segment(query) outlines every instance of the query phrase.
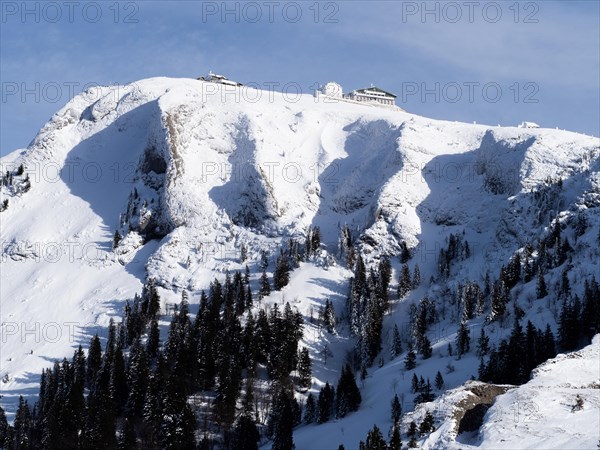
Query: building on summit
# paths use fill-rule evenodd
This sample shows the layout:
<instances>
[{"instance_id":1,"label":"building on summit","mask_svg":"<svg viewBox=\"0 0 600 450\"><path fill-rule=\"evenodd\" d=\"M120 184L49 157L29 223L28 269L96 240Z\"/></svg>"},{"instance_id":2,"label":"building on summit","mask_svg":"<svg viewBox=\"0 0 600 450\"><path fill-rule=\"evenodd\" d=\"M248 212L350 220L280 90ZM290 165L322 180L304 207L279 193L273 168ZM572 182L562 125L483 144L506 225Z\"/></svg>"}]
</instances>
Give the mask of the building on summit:
<instances>
[{"instance_id":1,"label":"building on summit","mask_svg":"<svg viewBox=\"0 0 600 450\"><path fill-rule=\"evenodd\" d=\"M395 95L377 87L371 85L371 87L362 89L353 90L348 94L343 97L354 101L365 102L375 102L380 103L386 105L395 105L396 99L396 95Z\"/></svg>"},{"instance_id":2,"label":"building on summit","mask_svg":"<svg viewBox=\"0 0 600 450\"><path fill-rule=\"evenodd\" d=\"M387 91L372 85L368 88L354 90L344 95L341 85L335 82L329 82L319 88L316 94L335 99L371 104L391 106L396 106L396 100L397 96Z\"/></svg>"}]
</instances>

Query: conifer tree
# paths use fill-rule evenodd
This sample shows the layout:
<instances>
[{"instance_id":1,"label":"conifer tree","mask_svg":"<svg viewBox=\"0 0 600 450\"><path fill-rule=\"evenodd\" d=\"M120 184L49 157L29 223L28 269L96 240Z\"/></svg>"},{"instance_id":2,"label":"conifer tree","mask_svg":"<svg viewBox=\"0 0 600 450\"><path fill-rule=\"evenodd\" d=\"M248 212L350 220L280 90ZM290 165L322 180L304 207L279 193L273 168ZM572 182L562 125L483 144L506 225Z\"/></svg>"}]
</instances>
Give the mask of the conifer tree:
<instances>
[{"instance_id":1,"label":"conifer tree","mask_svg":"<svg viewBox=\"0 0 600 450\"><path fill-rule=\"evenodd\" d=\"M113 249L116 249L122 239L122 237L118 230L115 230L115 232L113 238Z\"/></svg>"},{"instance_id":2,"label":"conifer tree","mask_svg":"<svg viewBox=\"0 0 600 450\"><path fill-rule=\"evenodd\" d=\"M164 416L162 399L165 382L162 372L164 371L158 366L164 367L164 359L161 354L158 359L157 368L149 375L149 383L144 402L142 415L144 427L144 439L147 444L152 444L158 447L158 441L160 434L160 423Z\"/></svg>"},{"instance_id":3,"label":"conifer tree","mask_svg":"<svg viewBox=\"0 0 600 450\"><path fill-rule=\"evenodd\" d=\"M420 285L421 281L420 269L418 265L419 264L415 264L413 272L412 284L412 288L415 289Z\"/></svg>"},{"instance_id":4,"label":"conifer tree","mask_svg":"<svg viewBox=\"0 0 600 450\"><path fill-rule=\"evenodd\" d=\"M313 394L309 393L307 397L304 414L304 423L309 424L315 422L317 419L317 406Z\"/></svg>"},{"instance_id":5,"label":"conifer tree","mask_svg":"<svg viewBox=\"0 0 600 450\"><path fill-rule=\"evenodd\" d=\"M265 309L260 309L257 317L255 331L255 343L257 362L262 364L266 364L270 354L270 350L272 347L271 343L273 339L273 335L269 321Z\"/></svg>"},{"instance_id":6,"label":"conifer tree","mask_svg":"<svg viewBox=\"0 0 600 450\"><path fill-rule=\"evenodd\" d=\"M398 397L395 393L393 400L392 398L391 407L391 416L392 424L394 425L399 423L402 413L402 407Z\"/></svg>"},{"instance_id":7,"label":"conifer tree","mask_svg":"<svg viewBox=\"0 0 600 450\"><path fill-rule=\"evenodd\" d=\"M127 399L128 393L127 378L124 359L123 352L120 348L116 348L111 366L109 388L110 394L117 413L121 413Z\"/></svg>"},{"instance_id":8,"label":"conifer tree","mask_svg":"<svg viewBox=\"0 0 600 450\"><path fill-rule=\"evenodd\" d=\"M584 283L584 291L583 304L581 314L581 328L582 334L590 340L595 334L600 332L600 285L596 280L594 275L590 281L586 280Z\"/></svg>"},{"instance_id":9,"label":"conifer tree","mask_svg":"<svg viewBox=\"0 0 600 450\"><path fill-rule=\"evenodd\" d=\"M340 231L340 235L338 244L339 252L340 259L347 255L353 244L352 239L351 232L347 225L344 225ZM353 266L348 266L351 267Z\"/></svg>"},{"instance_id":10,"label":"conifer tree","mask_svg":"<svg viewBox=\"0 0 600 450\"><path fill-rule=\"evenodd\" d=\"M269 325L271 333L271 344L269 352L268 367L269 373L273 379L281 380L289 375L289 373L297 367L298 351L298 343L302 335L302 327L303 319L301 315L298 311L293 311L290 304L286 303L282 317L276 304L273 307L269 319Z\"/></svg>"},{"instance_id":11,"label":"conifer tree","mask_svg":"<svg viewBox=\"0 0 600 450\"><path fill-rule=\"evenodd\" d=\"M569 296L571 291L570 287L570 283L568 275L568 270L566 269L564 270L563 270L561 278L559 296L565 298Z\"/></svg>"},{"instance_id":12,"label":"conifer tree","mask_svg":"<svg viewBox=\"0 0 600 450\"><path fill-rule=\"evenodd\" d=\"M421 354L423 358L423 359L427 359L431 357L432 355L432 350L431 343L427 336L425 335L422 340L421 345Z\"/></svg>"},{"instance_id":13,"label":"conifer tree","mask_svg":"<svg viewBox=\"0 0 600 450\"><path fill-rule=\"evenodd\" d=\"M353 280L351 280L350 295L348 299L349 323L351 331L353 335L358 335L362 327L362 321L364 309L364 304L366 301L366 290L367 286L366 275L366 271L362 255L359 254L355 267Z\"/></svg>"},{"instance_id":14,"label":"conifer tree","mask_svg":"<svg viewBox=\"0 0 600 450\"><path fill-rule=\"evenodd\" d=\"M354 375L350 367L347 363L343 369L338 383L335 407L337 417L344 417L349 413L358 410L361 402L361 395L356 383Z\"/></svg>"},{"instance_id":15,"label":"conifer tree","mask_svg":"<svg viewBox=\"0 0 600 450\"><path fill-rule=\"evenodd\" d=\"M148 357L152 359L157 356L160 344L160 330L158 325L158 321L156 319L152 319L150 325L149 334L148 332L147 351Z\"/></svg>"},{"instance_id":16,"label":"conifer tree","mask_svg":"<svg viewBox=\"0 0 600 450\"><path fill-rule=\"evenodd\" d=\"M544 361L553 357L556 356L556 352L555 339L549 324L547 324L544 334L543 339L543 348L544 350L540 359Z\"/></svg>"},{"instance_id":17,"label":"conifer tree","mask_svg":"<svg viewBox=\"0 0 600 450\"><path fill-rule=\"evenodd\" d=\"M469 330L465 321L462 321L456 336L456 343L457 353L459 357L466 353L470 351L470 339Z\"/></svg>"},{"instance_id":18,"label":"conifer tree","mask_svg":"<svg viewBox=\"0 0 600 450\"><path fill-rule=\"evenodd\" d=\"M483 359L483 357L480 358L480 363L478 367L478 378L480 381L484 381L488 378L487 373L487 369Z\"/></svg>"},{"instance_id":19,"label":"conifer tree","mask_svg":"<svg viewBox=\"0 0 600 450\"><path fill-rule=\"evenodd\" d=\"M293 423L293 427L294 427L302 423L302 408L300 404L296 399L294 395L290 396L291 401L292 413Z\"/></svg>"},{"instance_id":20,"label":"conifer tree","mask_svg":"<svg viewBox=\"0 0 600 450\"><path fill-rule=\"evenodd\" d=\"M257 351L255 339L256 331L256 323L252 311L248 311L248 313L245 326L243 331L241 347L242 347L241 357L248 371L248 377L254 377L256 373L257 357Z\"/></svg>"},{"instance_id":21,"label":"conifer tree","mask_svg":"<svg viewBox=\"0 0 600 450\"><path fill-rule=\"evenodd\" d=\"M125 417L122 428L121 433L118 440L118 450L138 450L137 442L133 420L126 418Z\"/></svg>"},{"instance_id":22,"label":"conifer tree","mask_svg":"<svg viewBox=\"0 0 600 450\"><path fill-rule=\"evenodd\" d=\"M85 412L85 406L84 391L86 380L86 358L81 344L75 352L72 360L73 374L72 384L68 396L71 410L70 413L72 423L72 427L77 431L80 431L83 424Z\"/></svg>"},{"instance_id":23,"label":"conifer tree","mask_svg":"<svg viewBox=\"0 0 600 450\"><path fill-rule=\"evenodd\" d=\"M246 296L246 289L245 289L241 273L237 270L234 275L232 289L232 296L234 300L235 305L234 307L235 311L235 315L239 317L245 312L246 308L247 301Z\"/></svg>"},{"instance_id":24,"label":"conifer tree","mask_svg":"<svg viewBox=\"0 0 600 450\"><path fill-rule=\"evenodd\" d=\"M407 354L405 358L404 363L405 370L411 370L415 368L416 366L416 355L415 353L411 342L409 342L409 345Z\"/></svg>"},{"instance_id":25,"label":"conifer tree","mask_svg":"<svg viewBox=\"0 0 600 450\"><path fill-rule=\"evenodd\" d=\"M521 278L521 258L520 253L516 253L512 259L509 262L507 267L506 267L504 280L509 290L516 285Z\"/></svg>"},{"instance_id":26,"label":"conifer tree","mask_svg":"<svg viewBox=\"0 0 600 450\"><path fill-rule=\"evenodd\" d=\"M420 391L421 387L420 386L419 379L416 374L416 373L413 372L413 375L411 379L411 391L412 393L416 393Z\"/></svg>"},{"instance_id":27,"label":"conifer tree","mask_svg":"<svg viewBox=\"0 0 600 450\"><path fill-rule=\"evenodd\" d=\"M261 299L269 295L271 291L271 287L270 284L269 279L265 270L264 269L262 275L260 279L260 283L259 298Z\"/></svg>"},{"instance_id":28,"label":"conifer tree","mask_svg":"<svg viewBox=\"0 0 600 450\"><path fill-rule=\"evenodd\" d=\"M548 293L544 276L543 272L540 270L538 270L538 275L536 287L536 295L538 299L542 299L548 295Z\"/></svg>"},{"instance_id":29,"label":"conifer tree","mask_svg":"<svg viewBox=\"0 0 600 450\"><path fill-rule=\"evenodd\" d=\"M402 450L402 444L400 435L399 426L394 426L393 428L392 435L389 442L388 450Z\"/></svg>"},{"instance_id":30,"label":"conifer tree","mask_svg":"<svg viewBox=\"0 0 600 450\"><path fill-rule=\"evenodd\" d=\"M438 370L436 374L435 381L435 385L438 390L441 390L444 386L444 380L440 371Z\"/></svg>"},{"instance_id":31,"label":"conifer tree","mask_svg":"<svg viewBox=\"0 0 600 450\"><path fill-rule=\"evenodd\" d=\"M372 429L368 433L365 444L365 450L387 450L387 444L379 428L375 424Z\"/></svg>"},{"instance_id":32,"label":"conifer tree","mask_svg":"<svg viewBox=\"0 0 600 450\"><path fill-rule=\"evenodd\" d=\"M403 240L400 245L400 263L405 264L409 261L410 257L410 251L409 251L407 243Z\"/></svg>"},{"instance_id":33,"label":"conifer tree","mask_svg":"<svg viewBox=\"0 0 600 450\"><path fill-rule=\"evenodd\" d=\"M387 256L383 255L380 260L378 270L379 276L379 280L381 285L381 289L385 292L387 297L387 291L391 280L392 274L392 269L390 260Z\"/></svg>"},{"instance_id":34,"label":"conifer tree","mask_svg":"<svg viewBox=\"0 0 600 450\"><path fill-rule=\"evenodd\" d=\"M556 266L561 266L566 260L568 255L572 250L572 248L567 237L557 241L556 260Z\"/></svg>"},{"instance_id":35,"label":"conifer tree","mask_svg":"<svg viewBox=\"0 0 600 450\"><path fill-rule=\"evenodd\" d=\"M477 356L481 357L487 355L489 351L489 338L485 333L483 326L481 329L480 336L477 343Z\"/></svg>"},{"instance_id":36,"label":"conifer tree","mask_svg":"<svg viewBox=\"0 0 600 450\"><path fill-rule=\"evenodd\" d=\"M398 297L401 298L405 296L412 288L412 282L408 266L407 264L403 264L401 270L400 278L398 286Z\"/></svg>"},{"instance_id":37,"label":"conifer tree","mask_svg":"<svg viewBox=\"0 0 600 450\"><path fill-rule=\"evenodd\" d=\"M318 398L317 406L318 414L317 422L321 424L327 422L330 418L333 410L335 394L334 388L330 386L327 381L326 384L320 391Z\"/></svg>"},{"instance_id":38,"label":"conifer tree","mask_svg":"<svg viewBox=\"0 0 600 450\"><path fill-rule=\"evenodd\" d=\"M402 344L400 334L396 322L394 325L392 339L391 351L391 355L392 359L398 356L402 353Z\"/></svg>"},{"instance_id":39,"label":"conifer tree","mask_svg":"<svg viewBox=\"0 0 600 450\"><path fill-rule=\"evenodd\" d=\"M87 377L88 387L92 389L96 381L96 377L100 369L102 362L102 352L99 338L97 334L91 339L87 360Z\"/></svg>"},{"instance_id":40,"label":"conifer tree","mask_svg":"<svg viewBox=\"0 0 600 450\"><path fill-rule=\"evenodd\" d=\"M408 429L406 432L407 436L410 437L416 436L417 432L417 426L413 419L409 425Z\"/></svg>"},{"instance_id":41,"label":"conifer tree","mask_svg":"<svg viewBox=\"0 0 600 450\"><path fill-rule=\"evenodd\" d=\"M148 365L147 354L138 337L134 344L130 353L127 371L127 382L129 390L129 396L127 402L127 411L131 414L139 415L142 411L145 396L148 383Z\"/></svg>"},{"instance_id":42,"label":"conifer tree","mask_svg":"<svg viewBox=\"0 0 600 450\"><path fill-rule=\"evenodd\" d=\"M328 333L334 333L335 331L336 319L335 310L332 302L327 298L326 301L323 313L323 321L326 329Z\"/></svg>"},{"instance_id":43,"label":"conifer tree","mask_svg":"<svg viewBox=\"0 0 600 450\"><path fill-rule=\"evenodd\" d=\"M258 450L258 443L260 436L256 425L249 415L244 414L239 418L233 433L232 445L231 446L232 450Z\"/></svg>"},{"instance_id":44,"label":"conifer tree","mask_svg":"<svg viewBox=\"0 0 600 450\"><path fill-rule=\"evenodd\" d=\"M578 345L580 338L581 331L580 322L580 304L579 300L576 296L574 301L564 300L559 319L559 323L558 332L560 348L567 351L574 350Z\"/></svg>"},{"instance_id":45,"label":"conifer tree","mask_svg":"<svg viewBox=\"0 0 600 450\"><path fill-rule=\"evenodd\" d=\"M144 287L142 294L142 314L149 320L156 317L160 310L160 299L156 285L155 279L151 279Z\"/></svg>"},{"instance_id":46,"label":"conifer tree","mask_svg":"<svg viewBox=\"0 0 600 450\"><path fill-rule=\"evenodd\" d=\"M104 360L109 366L112 362L113 358L117 340L116 329L115 323L113 318L110 318L109 323L107 340L104 355Z\"/></svg>"},{"instance_id":47,"label":"conifer tree","mask_svg":"<svg viewBox=\"0 0 600 450\"><path fill-rule=\"evenodd\" d=\"M507 301L504 283L500 280L496 280L493 284L491 296L491 320L499 320L502 324L506 311L506 301Z\"/></svg>"},{"instance_id":48,"label":"conifer tree","mask_svg":"<svg viewBox=\"0 0 600 450\"><path fill-rule=\"evenodd\" d=\"M18 407L15 416L13 427L15 450L33 450L32 434L33 422L31 412L27 400L24 400L22 396L19 396Z\"/></svg>"},{"instance_id":49,"label":"conifer tree","mask_svg":"<svg viewBox=\"0 0 600 450\"><path fill-rule=\"evenodd\" d=\"M274 286L275 290L280 290L284 287L289 283L289 275L290 269L288 257L283 251L277 259L276 264L274 275Z\"/></svg>"},{"instance_id":50,"label":"conifer tree","mask_svg":"<svg viewBox=\"0 0 600 450\"><path fill-rule=\"evenodd\" d=\"M305 243L304 241L305 253L306 257L308 258L311 256L312 252L312 233L313 231L312 227L308 227L306 232Z\"/></svg>"},{"instance_id":51,"label":"conifer tree","mask_svg":"<svg viewBox=\"0 0 600 450\"><path fill-rule=\"evenodd\" d=\"M259 266L260 270L262 270L264 273L268 267L269 263L268 256L268 252L264 250L262 251L261 252L261 258Z\"/></svg>"},{"instance_id":52,"label":"conifer tree","mask_svg":"<svg viewBox=\"0 0 600 450\"><path fill-rule=\"evenodd\" d=\"M245 284L249 284L250 282L250 270L247 264L245 266L244 280Z\"/></svg>"},{"instance_id":53,"label":"conifer tree","mask_svg":"<svg viewBox=\"0 0 600 450\"><path fill-rule=\"evenodd\" d=\"M435 397L432 390L431 383L428 377L426 383L421 379L419 385L418 393L414 400L415 404L433 401Z\"/></svg>"},{"instance_id":54,"label":"conifer tree","mask_svg":"<svg viewBox=\"0 0 600 450\"><path fill-rule=\"evenodd\" d=\"M422 436L426 434L430 433L435 430L433 417L430 411L427 411L424 419L419 428L419 432Z\"/></svg>"},{"instance_id":55,"label":"conifer tree","mask_svg":"<svg viewBox=\"0 0 600 450\"><path fill-rule=\"evenodd\" d=\"M534 274L534 267L532 263L533 253L533 247L528 241L525 246L523 261L523 280L526 284L533 278Z\"/></svg>"},{"instance_id":56,"label":"conifer tree","mask_svg":"<svg viewBox=\"0 0 600 450\"><path fill-rule=\"evenodd\" d=\"M191 448L195 447L196 418L185 396L177 386L173 386L172 382L167 382L162 402L164 410L164 415L161 423L160 432L160 436L161 448L167 450L175 450Z\"/></svg>"},{"instance_id":57,"label":"conifer tree","mask_svg":"<svg viewBox=\"0 0 600 450\"><path fill-rule=\"evenodd\" d=\"M9 448L9 443L7 442L8 438L9 431L9 427L4 409L0 405L0 448Z\"/></svg>"},{"instance_id":58,"label":"conifer tree","mask_svg":"<svg viewBox=\"0 0 600 450\"><path fill-rule=\"evenodd\" d=\"M87 396L88 403L87 416L84 429L82 433L82 447L91 449L112 448L116 447L116 427L114 410L112 406L112 399L107 391L102 387L98 386L95 392Z\"/></svg>"},{"instance_id":59,"label":"conifer tree","mask_svg":"<svg viewBox=\"0 0 600 450\"><path fill-rule=\"evenodd\" d=\"M253 298L251 288L248 284L246 291L246 297L245 295L246 301L246 309L249 310L253 307Z\"/></svg>"},{"instance_id":60,"label":"conifer tree","mask_svg":"<svg viewBox=\"0 0 600 450\"><path fill-rule=\"evenodd\" d=\"M293 442L293 420L292 400L290 396L282 386L278 388L273 400L272 415L273 442L272 447L273 450L293 450L295 446Z\"/></svg>"},{"instance_id":61,"label":"conifer tree","mask_svg":"<svg viewBox=\"0 0 600 450\"><path fill-rule=\"evenodd\" d=\"M310 241L311 253L315 254L318 249L319 249L321 241L320 234L320 229L317 225L317 227L314 227L311 236L311 243Z\"/></svg>"},{"instance_id":62,"label":"conifer tree","mask_svg":"<svg viewBox=\"0 0 600 450\"><path fill-rule=\"evenodd\" d=\"M300 354L298 358L298 384L301 389L305 390L309 389L312 384L312 365L308 349L304 347L300 350Z\"/></svg>"}]
</instances>

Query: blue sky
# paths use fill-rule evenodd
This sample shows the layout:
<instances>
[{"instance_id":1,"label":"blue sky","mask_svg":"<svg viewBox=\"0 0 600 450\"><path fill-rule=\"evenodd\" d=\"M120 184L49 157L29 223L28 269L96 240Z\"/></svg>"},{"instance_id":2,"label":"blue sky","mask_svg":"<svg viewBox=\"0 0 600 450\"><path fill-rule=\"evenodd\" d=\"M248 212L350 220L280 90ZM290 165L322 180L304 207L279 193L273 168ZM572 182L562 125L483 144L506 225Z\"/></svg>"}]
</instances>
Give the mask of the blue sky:
<instances>
[{"instance_id":1,"label":"blue sky","mask_svg":"<svg viewBox=\"0 0 600 450\"><path fill-rule=\"evenodd\" d=\"M477 2L471 7L462 2L408 2L392 1L290 2L277 0L249 2L28 2L2 1L0 24L0 76L2 84L0 127L0 154L27 146L40 127L84 85L126 83L155 76L196 77L211 70L245 83L299 83L307 93L317 84L335 80L346 90L368 86L372 83L399 95L398 104L409 111L434 118L512 126L524 121L600 136L600 1Z\"/></svg>"}]
</instances>

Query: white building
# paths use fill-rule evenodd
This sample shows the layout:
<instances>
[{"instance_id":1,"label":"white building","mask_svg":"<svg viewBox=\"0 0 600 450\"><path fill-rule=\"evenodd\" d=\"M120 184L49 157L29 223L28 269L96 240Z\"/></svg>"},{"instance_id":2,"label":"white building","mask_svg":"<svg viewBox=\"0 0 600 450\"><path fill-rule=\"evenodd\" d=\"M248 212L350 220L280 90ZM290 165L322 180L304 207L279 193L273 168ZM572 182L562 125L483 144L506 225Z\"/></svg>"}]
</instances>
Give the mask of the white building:
<instances>
[{"instance_id":1,"label":"white building","mask_svg":"<svg viewBox=\"0 0 600 450\"><path fill-rule=\"evenodd\" d=\"M363 102L374 102L386 105L395 105L396 95L392 94L377 87L373 86L369 88L359 89L351 91L350 93L343 97L354 101Z\"/></svg>"}]
</instances>

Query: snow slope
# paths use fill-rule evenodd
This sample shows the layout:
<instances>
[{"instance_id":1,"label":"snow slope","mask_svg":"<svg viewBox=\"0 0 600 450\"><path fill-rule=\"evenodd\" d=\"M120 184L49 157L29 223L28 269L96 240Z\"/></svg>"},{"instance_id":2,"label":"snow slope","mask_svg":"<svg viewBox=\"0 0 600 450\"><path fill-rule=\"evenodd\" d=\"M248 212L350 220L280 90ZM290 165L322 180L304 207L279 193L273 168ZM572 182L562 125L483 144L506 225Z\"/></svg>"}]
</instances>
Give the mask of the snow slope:
<instances>
[{"instance_id":1,"label":"snow slope","mask_svg":"<svg viewBox=\"0 0 600 450\"><path fill-rule=\"evenodd\" d=\"M241 244L248 244L254 283L261 249L274 249L291 237L302 237L308 226L320 226L324 246L320 257L293 272L290 285L264 302L292 301L307 318L330 297L342 315L350 273L336 257L340 226L347 224L360 239L358 245L372 262L382 253L397 254L402 241L408 242L425 281L437 273L436 258L450 233L463 233L473 249L471 258L454 269L449 284L469 279L481 281L486 269L496 273L514 251L540 235L555 216L567 224L580 211L585 211L592 226L578 239L572 284L593 273L600 279L596 238L600 221L600 148L598 138L558 130L507 128L432 120L401 111L303 96L293 100L278 93L225 86L188 79L153 78L122 87L94 88L74 98L52 117L27 148L2 157L2 173L23 164L32 182L31 191L20 193L2 186L2 200L9 199L9 208L1 213L1 341L0 370L3 404L11 414L18 394L36 395L40 370L85 344L95 332L104 333L110 316L119 316L124 305L149 277L157 280L165 310L187 289L193 302L214 277L222 278L225 270L243 270L238 254ZM397 392L406 394L410 374L403 374L400 358L379 369L373 367L364 386L362 410L339 423L302 427L296 433L297 448L324 448L344 442L352 449L373 424L388 421L391 386L396 379ZM304 341L315 359L315 390L326 381L336 382L345 351L353 345L343 331L332 337L308 323ZM419 365L418 373L431 377L447 363L443 349L454 339L455 325L449 317L431 335L435 356ZM425 283L404 302L396 302L385 324L386 340L393 323L404 324L409 303L440 291L440 285ZM454 362L457 370L445 378L447 387L457 386L477 371L475 356ZM536 324L555 323L548 307L527 308L527 314ZM326 342L335 355L325 364L320 355ZM533 287L529 285L520 296L525 305ZM558 194L551 187L559 177L564 185ZM115 229L124 237L113 251ZM497 327L495 340L508 331Z\"/></svg>"},{"instance_id":2,"label":"snow slope","mask_svg":"<svg viewBox=\"0 0 600 450\"><path fill-rule=\"evenodd\" d=\"M600 439L600 335L596 335L592 344L579 351L559 355L537 367L530 382L517 387L509 387L508 392L497 396L483 419L483 423L477 432L457 434L458 425L454 419L457 403L468 395L469 386L482 383L470 383L453 390L431 403L422 405L413 413L403 418L406 425L413 420L421 421L425 410L436 411L438 429L418 443L422 449L538 449L589 449L596 448ZM580 408L576 407L577 396L584 400Z\"/></svg>"}]
</instances>

